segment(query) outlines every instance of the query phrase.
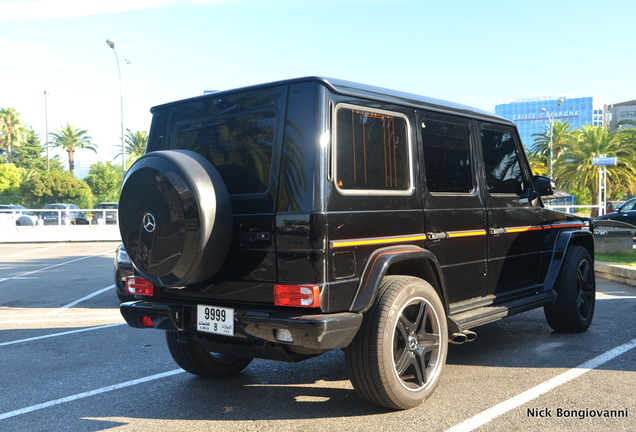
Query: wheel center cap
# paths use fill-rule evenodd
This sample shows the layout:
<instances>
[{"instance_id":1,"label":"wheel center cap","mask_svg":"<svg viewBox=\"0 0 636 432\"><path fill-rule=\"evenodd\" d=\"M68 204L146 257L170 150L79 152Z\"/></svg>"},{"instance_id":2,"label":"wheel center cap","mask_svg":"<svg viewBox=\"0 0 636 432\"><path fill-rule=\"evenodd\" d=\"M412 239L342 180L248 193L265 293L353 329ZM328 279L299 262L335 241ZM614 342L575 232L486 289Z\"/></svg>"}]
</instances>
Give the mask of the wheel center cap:
<instances>
[{"instance_id":1,"label":"wheel center cap","mask_svg":"<svg viewBox=\"0 0 636 432\"><path fill-rule=\"evenodd\" d=\"M409 348L410 350L414 351L417 349L418 345L417 337L414 335L410 335L409 338L408 342Z\"/></svg>"}]
</instances>

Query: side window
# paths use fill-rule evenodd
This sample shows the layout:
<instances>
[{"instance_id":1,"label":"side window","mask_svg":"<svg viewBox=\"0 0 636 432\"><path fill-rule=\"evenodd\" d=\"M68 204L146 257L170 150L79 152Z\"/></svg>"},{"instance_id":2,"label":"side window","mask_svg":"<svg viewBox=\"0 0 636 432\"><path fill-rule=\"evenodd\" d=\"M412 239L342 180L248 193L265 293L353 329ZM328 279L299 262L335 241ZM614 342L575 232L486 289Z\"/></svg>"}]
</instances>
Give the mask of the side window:
<instances>
[{"instance_id":1,"label":"side window","mask_svg":"<svg viewBox=\"0 0 636 432\"><path fill-rule=\"evenodd\" d=\"M488 191L492 194L510 193L513 194L521 194L526 190L526 185L520 163L518 151L514 141L512 131L503 129L488 129L484 128L481 132L481 139L484 158Z\"/></svg>"},{"instance_id":2,"label":"side window","mask_svg":"<svg viewBox=\"0 0 636 432\"><path fill-rule=\"evenodd\" d=\"M174 148L192 150L203 156L214 165L223 179L230 194L257 194L265 192L269 186L275 130L276 116L274 112L255 112L232 117L206 119L178 124Z\"/></svg>"},{"instance_id":3,"label":"side window","mask_svg":"<svg viewBox=\"0 0 636 432\"><path fill-rule=\"evenodd\" d=\"M334 144L335 168L334 178L337 188L341 194L357 195L407 195L412 193L413 182L408 118L402 114L379 110L374 110L341 103L336 109L336 119Z\"/></svg>"},{"instance_id":4,"label":"side window","mask_svg":"<svg viewBox=\"0 0 636 432\"><path fill-rule=\"evenodd\" d=\"M624 205L619 209L622 211L630 211L634 210L634 206L636 203L636 201L632 201L634 202L629 202Z\"/></svg>"},{"instance_id":5,"label":"side window","mask_svg":"<svg viewBox=\"0 0 636 432\"><path fill-rule=\"evenodd\" d=\"M470 152L470 143L468 126L426 119L422 121L421 129L425 172L427 185L429 192L454 193L470 193L473 189L473 179Z\"/></svg>"}]
</instances>

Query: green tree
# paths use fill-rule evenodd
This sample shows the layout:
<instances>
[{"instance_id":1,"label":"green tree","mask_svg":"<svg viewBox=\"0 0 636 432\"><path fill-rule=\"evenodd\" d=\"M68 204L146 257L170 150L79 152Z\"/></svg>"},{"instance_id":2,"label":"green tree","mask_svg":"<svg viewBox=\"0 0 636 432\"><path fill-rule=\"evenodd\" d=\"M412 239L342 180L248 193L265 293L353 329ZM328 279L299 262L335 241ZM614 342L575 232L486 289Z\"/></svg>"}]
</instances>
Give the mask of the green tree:
<instances>
[{"instance_id":1,"label":"green tree","mask_svg":"<svg viewBox=\"0 0 636 432\"><path fill-rule=\"evenodd\" d=\"M122 182L120 169L111 162L109 161L105 163L101 162L91 165L89 172L86 177L85 180L91 189L93 194L97 199L99 201L117 201L119 197L119 192Z\"/></svg>"},{"instance_id":2,"label":"green tree","mask_svg":"<svg viewBox=\"0 0 636 432\"><path fill-rule=\"evenodd\" d=\"M6 163L12 163L14 149L19 146L25 141L26 133L26 129L19 117L20 114L13 108L8 108L4 109L0 109L0 148L7 155Z\"/></svg>"},{"instance_id":3,"label":"green tree","mask_svg":"<svg viewBox=\"0 0 636 432\"><path fill-rule=\"evenodd\" d=\"M545 157L533 151L529 150L527 153L528 160L530 164L533 174L536 175L549 176L549 169L546 163Z\"/></svg>"},{"instance_id":4,"label":"green tree","mask_svg":"<svg viewBox=\"0 0 636 432\"><path fill-rule=\"evenodd\" d=\"M628 146L636 146L636 121L632 120L624 120L617 123L617 127L619 128L617 133L623 145Z\"/></svg>"},{"instance_id":5,"label":"green tree","mask_svg":"<svg viewBox=\"0 0 636 432\"><path fill-rule=\"evenodd\" d=\"M140 157L144 154L147 146L148 140L148 133L145 131L136 131L134 132L129 130L125 136L125 151L127 155L126 162L127 167L129 167ZM121 152L119 152L114 158L121 157Z\"/></svg>"},{"instance_id":6,"label":"green tree","mask_svg":"<svg viewBox=\"0 0 636 432\"><path fill-rule=\"evenodd\" d=\"M561 153L571 144L572 138L571 123L567 121L554 121L551 126L547 126L545 131L541 133L531 135L535 138L532 150L537 155L537 161L542 161L547 168L546 175L550 175L556 165L556 161ZM552 162L553 166L549 167Z\"/></svg>"},{"instance_id":7,"label":"green tree","mask_svg":"<svg viewBox=\"0 0 636 432\"><path fill-rule=\"evenodd\" d=\"M5 195L14 195L19 192L19 188L22 180L21 169L14 164L0 164L0 194Z\"/></svg>"},{"instance_id":8,"label":"green tree","mask_svg":"<svg viewBox=\"0 0 636 432\"><path fill-rule=\"evenodd\" d=\"M87 183L74 177L70 172L52 171L43 171L33 175L28 182L22 183L20 189L23 199L29 206L36 207L41 207L49 203L57 202L74 203L83 208L92 208L95 203L95 200Z\"/></svg>"},{"instance_id":9,"label":"green tree","mask_svg":"<svg viewBox=\"0 0 636 432\"><path fill-rule=\"evenodd\" d=\"M53 139L52 146L64 149L68 153L69 167L70 174L74 174L75 166L75 152L80 149L88 149L97 152L97 146L91 142L92 138L88 134L87 130L75 128L74 126L67 124L66 126L59 130L50 134Z\"/></svg>"},{"instance_id":10,"label":"green tree","mask_svg":"<svg viewBox=\"0 0 636 432\"><path fill-rule=\"evenodd\" d=\"M599 168L592 164L592 159L604 155L608 157L616 157L618 162L616 166L607 166L607 176L608 184L619 184L628 186L631 190L635 190L636 182L636 146L625 144L621 139L619 134L608 132L604 127L587 125L573 132L571 145L564 150L555 167L557 174L557 188L565 190L572 190L583 187L587 188L591 194L592 205L598 205Z\"/></svg>"},{"instance_id":11,"label":"green tree","mask_svg":"<svg viewBox=\"0 0 636 432\"><path fill-rule=\"evenodd\" d=\"M629 128L636 128L636 120L627 119L625 120L619 121L616 125L617 128L621 129L622 126L626 126Z\"/></svg>"},{"instance_id":12,"label":"green tree","mask_svg":"<svg viewBox=\"0 0 636 432\"><path fill-rule=\"evenodd\" d=\"M30 170L43 171L47 169L46 149L41 145L39 137L32 129L28 128L27 130L25 142L13 150L13 162L16 166ZM54 158L50 159L48 165L50 170L55 170L62 171L64 168L57 154Z\"/></svg>"}]
</instances>

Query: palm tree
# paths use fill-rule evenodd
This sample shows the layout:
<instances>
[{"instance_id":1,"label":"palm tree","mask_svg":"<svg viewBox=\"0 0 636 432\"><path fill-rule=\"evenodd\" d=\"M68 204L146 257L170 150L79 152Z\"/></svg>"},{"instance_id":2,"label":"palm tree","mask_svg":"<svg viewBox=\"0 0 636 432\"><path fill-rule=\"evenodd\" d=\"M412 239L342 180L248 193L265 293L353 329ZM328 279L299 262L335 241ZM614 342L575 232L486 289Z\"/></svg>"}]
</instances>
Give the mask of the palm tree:
<instances>
[{"instance_id":1,"label":"palm tree","mask_svg":"<svg viewBox=\"0 0 636 432\"><path fill-rule=\"evenodd\" d=\"M636 189L636 145L622 140L620 135L609 133L604 127L587 125L572 133L572 144L564 150L555 168L558 173L557 187L567 190L572 190L579 186L584 185L591 191L592 205L598 205L599 167L592 164L592 158L604 156L617 158L617 165L607 167L607 181L611 183L628 186L632 191Z\"/></svg>"},{"instance_id":2,"label":"palm tree","mask_svg":"<svg viewBox=\"0 0 636 432\"><path fill-rule=\"evenodd\" d=\"M549 171L554 171L550 164L556 165L556 160L562 152L571 142L572 138L571 123L567 121L553 121L550 126L547 126L545 132L531 135L536 138L532 149L536 156L544 161L544 165L547 166Z\"/></svg>"},{"instance_id":3,"label":"palm tree","mask_svg":"<svg viewBox=\"0 0 636 432\"><path fill-rule=\"evenodd\" d=\"M27 134L27 130L22 122L19 118L19 113L13 108L7 108L5 109L0 109L0 148L4 149L7 155L6 163L11 163L12 159L13 149L21 144L26 140Z\"/></svg>"},{"instance_id":4,"label":"palm tree","mask_svg":"<svg viewBox=\"0 0 636 432\"><path fill-rule=\"evenodd\" d=\"M88 149L97 152L97 146L91 142L92 138L87 135L88 131L82 129L78 129L68 124L64 128L50 134L53 139L52 146L62 148L68 153L69 165L69 170L71 174L74 174L75 161L74 156L75 151L79 149Z\"/></svg>"},{"instance_id":5,"label":"palm tree","mask_svg":"<svg viewBox=\"0 0 636 432\"><path fill-rule=\"evenodd\" d=\"M635 120L628 119L624 120L617 122L616 126L620 131L621 126L628 126L628 128L636 128L636 120Z\"/></svg>"},{"instance_id":6,"label":"palm tree","mask_svg":"<svg viewBox=\"0 0 636 432\"><path fill-rule=\"evenodd\" d=\"M129 167L134 161L140 157L145 153L148 141L148 133L145 131L135 131L135 132L128 130L128 131L125 137L125 151L127 156L126 161ZM121 151L115 157L115 159L121 156Z\"/></svg>"},{"instance_id":7,"label":"palm tree","mask_svg":"<svg viewBox=\"0 0 636 432\"><path fill-rule=\"evenodd\" d=\"M543 156L538 153L529 150L526 152L528 160L530 164L532 171L533 175L549 176L549 169L546 160Z\"/></svg>"}]
</instances>

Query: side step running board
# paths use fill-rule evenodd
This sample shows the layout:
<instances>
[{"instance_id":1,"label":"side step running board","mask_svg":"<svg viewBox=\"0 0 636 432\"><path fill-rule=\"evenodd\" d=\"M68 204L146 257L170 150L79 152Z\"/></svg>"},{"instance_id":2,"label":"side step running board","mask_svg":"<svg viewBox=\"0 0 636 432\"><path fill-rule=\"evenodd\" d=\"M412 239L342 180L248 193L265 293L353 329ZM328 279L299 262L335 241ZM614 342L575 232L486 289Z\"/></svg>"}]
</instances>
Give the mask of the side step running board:
<instances>
[{"instance_id":1,"label":"side step running board","mask_svg":"<svg viewBox=\"0 0 636 432\"><path fill-rule=\"evenodd\" d=\"M462 333L471 328L493 322L508 316L534 309L554 302L556 298L556 294L553 289L510 301L482 307L472 310L455 314L448 317L448 328L449 334Z\"/></svg>"}]
</instances>

